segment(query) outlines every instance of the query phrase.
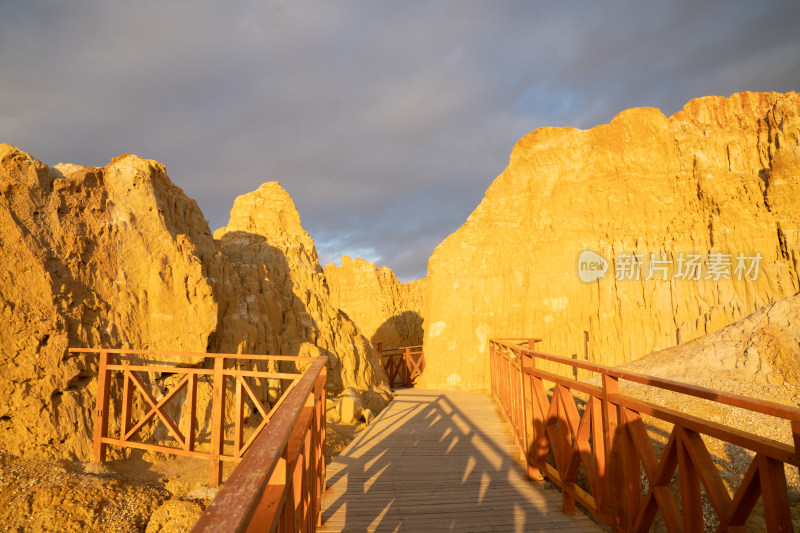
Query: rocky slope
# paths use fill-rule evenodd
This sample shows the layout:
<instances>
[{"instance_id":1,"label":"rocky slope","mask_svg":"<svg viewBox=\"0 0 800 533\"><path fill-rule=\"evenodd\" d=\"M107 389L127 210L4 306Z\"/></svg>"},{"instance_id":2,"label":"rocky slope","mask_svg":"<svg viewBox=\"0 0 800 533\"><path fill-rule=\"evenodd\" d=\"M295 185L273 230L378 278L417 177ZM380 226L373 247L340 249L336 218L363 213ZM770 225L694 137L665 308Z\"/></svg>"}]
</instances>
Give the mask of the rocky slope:
<instances>
[{"instance_id":1,"label":"rocky slope","mask_svg":"<svg viewBox=\"0 0 800 533\"><path fill-rule=\"evenodd\" d=\"M15 455L87 460L91 446L91 413L94 403L97 363L94 356L70 356L67 347L124 347L167 350L328 355L331 393L336 393L349 386L374 393L366 398L376 410L386 401L385 379L374 352L353 323L331 305L312 241L299 225L299 216L284 191L274 184L238 199L228 227L215 242L198 206L170 181L162 164L131 155L122 155L103 168L60 164L50 168L15 147L0 144L0 258L5 266L0 272L0 449ZM208 401L208 389L201 384L197 392L201 401ZM174 378L153 376L162 387ZM265 397L278 393L263 391Z\"/></svg>"},{"instance_id":2,"label":"rocky slope","mask_svg":"<svg viewBox=\"0 0 800 533\"><path fill-rule=\"evenodd\" d=\"M67 532L128 533L151 530L149 524L158 522L158 516L151 520L151 515L159 510L168 497L168 492L156 484L126 479L112 474L105 474L101 476L84 474L79 465L63 462L59 463L18 458L0 452L0 530L20 532ZM198 505L191 502L181 502L186 505Z\"/></svg>"},{"instance_id":3,"label":"rocky slope","mask_svg":"<svg viewBox=\"0 0 800 533\"><path fill-rule=\"evenodd\" d=\"M332 304L345 312L358 326L367 338L374 344L381 343L384 348L403 346L414 346L422 344L423 336L422 325L424 306L423 298L425 283L424 279L408 283L400 283L392 270L387 267L378 268L372 263L360 258L352 259L348 256L343 256L341 268L332 263L325 266L325 275L330 291Z\"/></svg>"},{"instance_id":4,"label":"rocky slope","mask_svg":"<svg viewBox=\"0 0 800 533\"><path fill-rule=\"evenodd\" d=\"M626 364L622 368L645 374L668 377L675 380L740 393L741 389L754 384L777 386L781 390L794 390L800 393L800 293L769 304L745 318L715 332L687 343L655 352ZM771 398L783 395L775 392L770 394L758 394L757 397Z\"/></svg>"},{"instance_id":5,"label":"rocky slope","mask_svg":"<svg viewBox=\"0 0 800 533\"><path fill-rule=\"evenodd\" d=\"M542 337L541 349L561 355L583 354L583 331L589 332L589 359L613 366L716 330L798 290L798 252L800 248L800 94L740 93L727 98L709 97L692 100L671 118L650 107L623 111L609 123L585 131L567 128L540 128L520 140L514 148L507 168L491 185L483 200L460 229L438 246L428 264L424 343L428 367L421 383L428 386L479 389L488 388L487 340L491 337Z\"/></svg>"}]
</instances>

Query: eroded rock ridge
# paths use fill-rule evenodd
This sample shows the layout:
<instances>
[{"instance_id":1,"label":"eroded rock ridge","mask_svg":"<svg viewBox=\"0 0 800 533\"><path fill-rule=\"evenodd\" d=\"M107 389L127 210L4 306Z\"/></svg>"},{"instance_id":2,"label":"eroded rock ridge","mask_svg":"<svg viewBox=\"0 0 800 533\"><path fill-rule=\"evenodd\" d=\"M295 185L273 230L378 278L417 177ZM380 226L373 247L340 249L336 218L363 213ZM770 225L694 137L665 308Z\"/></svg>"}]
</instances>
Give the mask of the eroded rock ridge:
<instances>
[{"instance_id":1,"label":"eroded rock ridge","mask_svg":"<svg viewBox=\"0 0 800 533\"><path fill-rule=\"evenodd\" d=\"M378 268L372 263L360 258L352 259L348 256L343 256L341 268L332 263L325 266L325 275L330 291L332 303L347 314L359 327L366 337L375 344L380 343L385 348L422 345L423 337L422 327L424 308L424 296L425 278L404 284L399 282L393 271L387 267Z\"/></svg>"}]
</instances>

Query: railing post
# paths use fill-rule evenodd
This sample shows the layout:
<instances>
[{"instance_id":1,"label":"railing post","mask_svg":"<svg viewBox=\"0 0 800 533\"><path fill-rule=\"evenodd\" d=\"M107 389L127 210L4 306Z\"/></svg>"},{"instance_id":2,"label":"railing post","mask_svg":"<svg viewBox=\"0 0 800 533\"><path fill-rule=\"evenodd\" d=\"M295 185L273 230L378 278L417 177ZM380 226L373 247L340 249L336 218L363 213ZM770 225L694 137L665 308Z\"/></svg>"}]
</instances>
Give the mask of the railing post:
<instances>
[{"instance_id":1,"label":"railing post","mask_svg":"<svg viewBox=\"0 0 800 533\"><path fill-rule=\"evenodd\" d=\"M296 492L294 486L295 471L296 463L289 463L288 459L287 460L286 504L284 504L283 515L283 531L287 533L297 531L295 527ZM288 444L287 446L287 457L288 458ZM280 527L277 531L281 531Z\"/></svg>"},{"instance_id":2,"label":"railing post","mask_svg":"<svg viewBox=\"0 0 800 533\"><path fill-rule=\"evenodd\" d=\"M313 411L315 408L316 399L313 387L307 398L306 404L306 408L311 410L305 433L299 446L296 469L295 470L295 485L298 492L298 496L296 510L296 523L297 527L296 531L307 531L310 524L309 518L312 507L312 498L310 493L313 481L309 479L309 475L312 471L313 465L312 457L313 453L312 446L313 422L314 424Z\"/></svg>"},{"instance_id":3,"label":"railing post","mask_svg":"<svg viewBox=\"0 0 800 533\"><path fill-rule=\"evenodd\" d=\"M243 420L244 414L244 400L242 392L242 382L243 376L235 376L235 395L234 404L235 408L234 429L234 457L240 457L243 438L244 428Z\"/></svg>"},{"instance_id":4,"label":"railing post","mask_svg":"<svg viewBox=\"0 0 800 533\"><path fill-rule=\"evenodd\" d=\"M495 371L494 367L495 361L495 352L494 341L490 340L489 343L489 352L490 370L490 374L491 394L494 399L496 397L495 390Z\"/></svg>"},{"instance_id":5,"label":"railing post","mask_svg":"<svg viewBox=\"0 0 800 533\"><path fill-rule=\"evenodd\" d=\"M98 383L96 405L94 416L93 461L97 463L101 463L105 460L106 450L106 444L101 441L107 437L108 427L109 407L110 385L110 372L107 368L110 358L109 352L103 351L100 354L98 370Z\"/></svg>"},{"instance_id":6,"label":"railing post","mask_svg":"<svg viewBox=\"0 0 800 533\"><path fill-rule=\"evenodd\" d=\"M531 422L532 427L531 430L532 444L527 451L529 458L527 462L527 475L530 480L540 481L545 478L539 468L540 455L539 444L546 435L545 424L545 413L542 411L537 398L536 383L542 384L532 374L530 380L531 390L531 401L532 405ZM536 360L535 355L532 355L530 360L532 372L536 367ZM538 448L533 450L534 445Z\"/></svg>"},{"instance_id":7,"label":"railing post","mask_svg":"<svg viewBox=\"0 0 800 533\"><path fill-rule=\"evenodd\" d=\"M569 514L574 513L576 508L575 503L574 477L571 481L566 474L569 467L567 460L570 455L571 445L569 434L569 426L568 415L562 403L562 397L566 395L571 395L569 389L559 384L555 384L553 392L552 402L556 402L557 407L556 412L556 416L559 429L557 433L559 442L558 447L558 456L556 460L557 467L562 478L562 506L564 513Z\"/></svg>"},{"instance_id":8,"label":"railing post","mask_svg":"<svg viewBox=\"0 0 800 533\"><path fill-rule=\"evenodd\" d=\"M607 516L611 516L611 508L608 483L606 481L608 477L608 473L605 431L603 422L604 418L603 400L598 397L594 396L589 399L592 405L587 404L587 408L592 408L592 418L591 422L592 428L592 439L595 457L598 481L594 489L594 494L596 508L599 513Z\"/></svg>"},{"instance_id":9,"label":"railing post","mask_svg":"<svg viewBox=\"0 0 800 533\"><path fill-rule=\"evenodd\" d=\"M317 526L322 526L322 495L325 490L326 467L325 460L326 406L326 392L327 366L321 370L321 377L318 381L319 395L319 404L317 410L317 417L315 429L317 442L316 461L316 478L315 482L317 489L316 495L315 510L317 517Z\"/></svg>"},{"instance_id":10,"label":"railing post","mask_svg":"<svg viewBox=\"0 0 800 533\"><path fill-rule=\"evenodd\" d=\"M123 383L122 416L121 418L122 424L120 432L120 440L125 441L127 440L128 432L130 431L132 422L133 398L134 387L133 387L127 370L123 372Z\"/></svg>"},{"instance_id":11,"label":"railing post","mask_svg":"<svg viewBox=\"0 0 800 533\"><path fill-rule=\"evenodd\" d=\"M507 369L508 361L506 355L506 348L505 346L500 349L502 350L500 359L499 388L499 398L505 414L508 418L508 409L506 389L507 379Z\"/></svg>"},{"instance_id":12,"label":"railing post","mask_svg":"<svg viewBox=\"0 0 800 533\"><path fill-rule=\"evenodd\" d=\"M412 365L411 358L411 352L410 347L404 347L404 358L405 366L404 364L406 375L406 386L410 387L412 383L412 379L411 377L412 373L411 366Z\"/></svg>"},{"instance_id":13,"label":"railing post","mask_svg":"<svg viewBox=\"0 0 800 533\"><path fill-rule=\"evenodd\" d=\"M516 382L514 374L514 366L513 361L516 357L516 354L512 350L509 356L508 378L509 382L509 395L510 423L512 428L514 439L517 444L519 443L519 433L516 424L518 416L517 415L518 406L517 405L515 392L516 386Z\"/></svg>"},{"instance_id":14,"label":"railing post","mask_svg":"<svg viewBox=\"0 0 800 533\"><path fill-rule=\"evenodd\" d=\"M520 391L521 413L520 430L521 428L522 438L520 444L522 451L522 458L527 464L528 450L528 413L525 389L525 375L524 371L526 355L520 352Z\"/></svg>"},{"instance_id":15,"label":"railing post","mask_svg":"<svg viewBox=\"0 0 800 533\"><path fill-rule=\"evenodd\" d=\"M507 414L510 421L513 415L513 408L511 404L511 366L512 368L510 350L508 350L505 358L504 387L503 385L504 393L504 400L506 407Z\"/></svg>"},{"instance_id":16,"label":"railing post","mask_svg":"<svg viewBox=\"0 0 800 533\"><path fill-rule=\"evenodd\" d=\"M210 472L209 483L213 486L218 486L222 480L222 463L220 457L223 453L224 445L225 413L225 375L222 373L225 368L226 359L223 357L217 357L214 363L212 403L212 415L211 434L212 440L210 454Z\"/></svg>"},{"instance_id":17,"label":"railing post","mask_svg":"<svg viewBox=\"0 0 800 533\"><path fill-rule=\"evenodd\" d=\"M187 386L187 395L188 419L185 442L185 449L189 451L194 451L196 422L196 404L197 374L191 373L189 376L189 380Z\"/></svg>"},{"instance_id":18,"label":"railing post","mask_svg":"<svg viewBox=\"0 0 800 533\"><path fill-rule=\"evenodd\" d=\"M403 349L399 355L401 381L403 385L407 387L409 384L409 379L408 366L407 353L404 347L399 347L399 349Z\"/></svg>"}]
</instances>

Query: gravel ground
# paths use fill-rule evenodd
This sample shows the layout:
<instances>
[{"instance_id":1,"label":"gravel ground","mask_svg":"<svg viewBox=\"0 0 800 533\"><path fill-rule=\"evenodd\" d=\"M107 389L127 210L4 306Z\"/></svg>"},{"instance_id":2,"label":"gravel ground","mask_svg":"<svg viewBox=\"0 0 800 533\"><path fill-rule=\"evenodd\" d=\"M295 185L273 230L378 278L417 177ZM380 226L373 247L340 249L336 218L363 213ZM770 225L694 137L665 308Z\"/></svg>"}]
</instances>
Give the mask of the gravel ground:
<instances>
[{"instance_id":1,"label":"gravel ground","mask_svg":"<svg viewBox=\"0 0 800 533\"><path fill-rule=\"evenodd\" d=\"M125 479L113 474L94 475L85 473L76 465L64 462L58 463L23 459L0 453L0 531L19 532L32 531L95 532L133 532L144 531L150 516L169 496L169 492L156 484Z\"/></svg>"},{"instance_id":2,"label":"gravel ground","mask_svg":"<svg viewBox=\"0 0 800 533\"><path fill-rule=\"evenodd\" d=\"M188 531L217 491L207 486L208 462L201 460L134 452L129 460L111 462L100 466L72 461L47 461L20 458L0 452L0 532L74 532L175 533ZM365 424L329 424L326 445L326 463L330 463L349 443Z\"/></svg>"}]
</instances>

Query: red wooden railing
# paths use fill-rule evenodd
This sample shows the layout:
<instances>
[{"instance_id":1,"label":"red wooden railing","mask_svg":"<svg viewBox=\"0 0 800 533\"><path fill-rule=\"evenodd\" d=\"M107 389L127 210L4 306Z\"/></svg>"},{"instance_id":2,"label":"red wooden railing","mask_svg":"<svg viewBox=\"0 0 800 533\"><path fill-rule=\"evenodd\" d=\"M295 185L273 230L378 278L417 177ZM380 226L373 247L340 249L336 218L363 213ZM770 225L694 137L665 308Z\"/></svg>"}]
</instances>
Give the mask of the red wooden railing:
<instances>
[{"instance_id":1,"label":"red wooden railing","mask_svg":"<svg viewBox=\"0 0 800 533\"><path fill-rule=\"evenodd\" d=\"M745 523L760 498L768 532L792 531L784 465L800 466L800 409L793 407L534 351L532 339L527 348L511 340L490 340L492 394L500 403L528 465L529 478L538 479L544 476L561 487L564 512L574 511L576 501L616 531L650 531L658 514L669 531L703 531L706 525L703 513L703 492L719 524L716 531L746 531ZM620 381L630 381L767 415L790 422L793 446L660 406L620 393ZM730 495L701 435L705 435L754 452L754 456L737 491ZM600 374L603 385L596 386L543 370L544 361ZM673 425L660 458L655 451L642 416L652 417ZM680 497L674 498L669 486L677 472ZM581 464L585 473L583 488L576 483ZM576 405L576 394L584 404L582 414ZM553 384L549 391L544 383Z\"/></svg>"},{"instance_id":2,"label":"red wooden railing","mask_svg":"<svg viewBox=\"0 0 800 533\"><path fill-rule=\"evenodd\" d=\"M73 353L99 353L98 386L94 416L93 458L94 462L104 462L108 445L136 448L210 460L210 484L217 485L222 481L222 462L238 462L253 445L258 435L272 420L304 374L259 371L230 368L231 362L250 361L288 361L308 363L308 358L268 355L220 354L136 350L70 349ZM197 393L198 379L202 376L209 377L212 394L212 409L209 442L197 442ZM250 379L291 381L289 386L271 409L262 404ZM228 454L225 450L225 419L228 379L233 379L235 384L234 402L235 416L232 448ZM163 423L175 445L147 442L142 430L156 417ZM145 375L156 372L182 376L170 391L153 390ZM262 418L258 427L244 440L244 419L245 403L248 398ZM116 376L122 378L121 395L121 406L113 425L111 418L111 385ZM179 366L169 360L187 360L213 359L213 369ZM184 405L173 411L186 413L176 421L165 408L185 389ZM138 421L134 421L134 399L138 391L149 409ZM117 435L109 435L111 426L118 427ZM319 361L314 368L325 362L322 356Z\"/></svg>"},{"instance_id":3,"label":"red wooden railing","mask_svg":"<svg viewBox=\"0 0 800 533\"><path fill-rule=\"evenodd\" d=\"M393 388L399 385L410 387L414 385L416 378L420 376L424 370L425 366L425 360L422 346L407 346L387 349L383 349L382 343L376 343L375 348L380 352L382 365L386 373L390 386Z\"/></svg>"},{"instance_id":4,"label":"red wooden railing","mask_svg":"<svg viewBox=\"0 0 800 533\"><path fill-rule=\"evenodd\" d=\"M272 532L314 532L321 521L321 500L325 479L324 443L325 439L325 409L326 357L319 357L295 385L262 433L257 436L249 452L242 460L192 529L193 533L227 532L238 533L261 531Z\"/></svg>"}]
</instances>

